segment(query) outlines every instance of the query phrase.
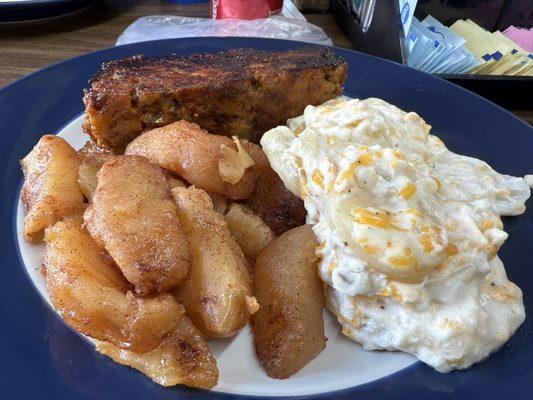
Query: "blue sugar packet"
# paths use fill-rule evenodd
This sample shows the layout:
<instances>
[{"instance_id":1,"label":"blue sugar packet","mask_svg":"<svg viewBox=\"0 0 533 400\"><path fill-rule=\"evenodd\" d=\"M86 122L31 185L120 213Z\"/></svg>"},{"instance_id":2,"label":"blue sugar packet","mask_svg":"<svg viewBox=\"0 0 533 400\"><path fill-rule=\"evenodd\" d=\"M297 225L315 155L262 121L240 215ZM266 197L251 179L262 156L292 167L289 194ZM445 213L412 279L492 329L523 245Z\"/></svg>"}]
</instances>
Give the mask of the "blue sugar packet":
<instances>
[{"instance_id":1,"label":"blue sugar packet","mask_svg":"<svg viewBox=\"0 0 533 400\"><path fill-rule=\"evenodd\" d=\"M420 23L416 18L413 18L412 29L416 30L422 38L428 39L421 44L425 45L417 50L421 53L418 59L414 64L414 67L418 69L422 69L422 65L430 61L432 58L439 49L440 42L435 40L431 37L431 33L426 30Z\"/></svg>"},{"instance_id":2,"label":"blue sugar packet","mask_svg":"<svg viewBox=\"0 0 533 400\"><path fill-rule=\"evenodd\" d=\"M468 58L466 54L460 50L463 48L457 48L453 53L449 55L431 70L431 73L448 73L459 66L466 62L467 62Z\"/></svg>"},{"instance_id":3,"label":"blue sugar packet","mask_svg":"<svg viewBox=\"0 0 533 400\"><path fill-rule=\"evenodd\" d=\"M454 48L458 48L465 45L466 41L464 38L458 35L447 27L441 24L440 22L430 15L429 15L421 22L425 27L432 32L440 36L444 40L450 43Z\"/></svg>"},{"instance_id":4,"label":"blue sugar packet","mask_svg":"<svg viewBox=\"0 0 533 400\"><path fill-rule=\"evenodd\" d=\"M436 57L445 49L445 45L439 36L432 32L427 30L415 17L413 17L412 24L413 27L417 27L421 32L422 30L422 35L430 39L429 48L424 49L424 54L418 62L414 66L418 69L425 71L425 67Z\"/></svg>"},{"instance_id":5,"label":"blue sugar packet","mask_svg":"<svg viewBox=\"0 0 533 400\"><path fill-rule=\"evenodd\" d=\"M402 25L405 37L407 37L410 30L411 23L413 18L415 9L417 4L417 0L398 0L399 9L400 17L400 21Z\"/></svg>"},{"instance_id":6,"label":"blue sugar packet","mask_svg":"<svg viewBox=\"0 0 533 400\"><path fill-rule=\"evenodd\" d=\"M443 73L456 74L460 74L465 73L469 71L476 66L480 64L480 61L469 51L463 46L459 51L460 54L464 56L461 59L453 65L446 69Z\"/></svg>"},{"instance_id":7,"label":"blue sugar packet","mask_svg":"<svg viewBox=\"0 0 533 400\"><path fill-rule=\"evenodd\" d=\"M407 65L414 67L425 54L425 51L431 47L431 42L428 37L424 35L423 31L417 27L413 25L411 25L409 36L408 36L413 45L408 57L407 61Z\"/></svg>"},{"instance_id":8,"label":"blue sugar packet","mask_svg":"<svg viewBox=\"0 0 533 400\"><path fill-rule=\"evenodd\" d=\"M440 37L446 48L426 67L427 72L434 72L443 64L448 64L450 60L450 56L465 44L466 40L455 33L443 25L429 14L422 22L422 25L429 31Z\"/></svg>"},{"instance_id":9,"label":"blue sugar packet","mask_svg":"<svg viewBox=\"0 0 533 400\"><path fill-rule=\"evenodd\" d=\"M464 50L464 48L460 48L457 52L453 54L449 57L450 61L448 64L443 66L444 67L439 69L434 73L442 73L453 74L463 70L467 68L470 64L469 56Z\"/></svg>"},{"instance_id":10,"label":"blue sugar packet","mask_svg":"<svg viewBox=\"0 0 533 400\"><path fill-rule=\"evenodd\" d=\"M418 37L416 34L410 31L407 36L405 42L405 48L407 49L407 53L410 54L412 53L413 49L417 42L419 38Z\"/></svg>"},{"instance_id":11,"label":"blue sugar packet","mask_svg":"<svg viewBox=\"0 0 533 400\"><path fill-rule=\"evenodd\" d=\"M466 73L473 69L481 64L480 60L466 49L465 49L468 53L468 62L463 69L459 70L460 71L456 73Z\"/></svg>"},{"instance_id":12,"label":"blue sugar packet","mask_svg":"<svg viewBox=\"0 0 533 400\"><path fill-rule=\"evenodd\" d=\"M422 22L413 17L410 29L405 42L408 53L408 58L407 65L429 73L451 74L462 73L466 73L475 67L480 64L480 60L469 51L465 46L466 40L462 37L443 25L433 17L428 15ZM491 59L498 57L498 54L490 55Z\"/></svg>"}]
</instances>

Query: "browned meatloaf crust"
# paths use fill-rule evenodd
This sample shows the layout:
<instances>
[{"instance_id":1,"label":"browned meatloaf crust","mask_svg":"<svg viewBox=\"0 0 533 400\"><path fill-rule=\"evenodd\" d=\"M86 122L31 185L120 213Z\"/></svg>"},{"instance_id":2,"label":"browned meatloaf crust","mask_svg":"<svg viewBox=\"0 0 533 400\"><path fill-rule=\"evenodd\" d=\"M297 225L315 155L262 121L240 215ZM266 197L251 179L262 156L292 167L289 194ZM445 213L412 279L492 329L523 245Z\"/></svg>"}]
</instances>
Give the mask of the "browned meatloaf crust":
<instances>
[{"instance_id":1,"label":"browned meatloaf crust","mask_svg":"<svg viewBox=\"0 0 533 400\"><path fill-rule=\"evenodd\" d=\"M101 71L90 80L90 89L85 90L84 99L86 110L84 129L99 146L119 153L123 151L126 145L144 130L165 125L180 119L197 123L212 134L237 135L257 142L264 132L303 112L306 105L316 105L341 94L347 75L347 65L344 59L335 56L332 50L325 47L314 46L279 52L269 52L250 49L234 49L226 52L179 57L174 55L153 57L136 56L103 64Z\"/></svg>"}]
</instances>

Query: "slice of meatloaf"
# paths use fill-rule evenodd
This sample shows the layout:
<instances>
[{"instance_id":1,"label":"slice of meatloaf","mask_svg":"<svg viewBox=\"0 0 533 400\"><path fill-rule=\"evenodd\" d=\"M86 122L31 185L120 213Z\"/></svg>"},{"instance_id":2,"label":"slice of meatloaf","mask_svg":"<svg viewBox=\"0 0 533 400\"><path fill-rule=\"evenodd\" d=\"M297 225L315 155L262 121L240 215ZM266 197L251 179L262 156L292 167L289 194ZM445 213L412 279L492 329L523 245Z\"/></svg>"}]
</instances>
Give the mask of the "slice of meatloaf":
<instances>
[{"instance_id":1,"label":"slice of meatloaf","mask_svg":"<svg viewBox=\"0 0 533 400\"><path fill-rule=\"evenodd\" d=\"M99 146L120 154L128 143L145 130L165 125L180 119L195 122L212 134L235 135L257 142L265 131L280 124L285 124L287 118L301 115L306 105L316 105L341 94L347 75L347 63L326 47L311 46L288 51L270 52L247 49L237 49L219 53L194 55L183 57L173 55L153 57L136 56L103 64L101 71L90 80L90 88L85 90L84 99L86 110L84 129Z\"/></svg>"}]
</instances>

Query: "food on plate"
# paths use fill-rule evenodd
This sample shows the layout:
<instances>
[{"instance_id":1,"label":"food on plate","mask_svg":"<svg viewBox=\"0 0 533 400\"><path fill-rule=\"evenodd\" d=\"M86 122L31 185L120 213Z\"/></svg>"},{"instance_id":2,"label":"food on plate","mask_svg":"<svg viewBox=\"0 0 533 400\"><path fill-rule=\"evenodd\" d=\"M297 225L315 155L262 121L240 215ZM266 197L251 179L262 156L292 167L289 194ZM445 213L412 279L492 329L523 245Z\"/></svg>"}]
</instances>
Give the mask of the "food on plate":
<instances>
[{"instance_id":1,"label":"food on plate","mask_svg":"<svg viewBox=\"0 0 533 400\"><path fill-rule=\"evenodd\" d=\"M316 242L311 226L305 225L287 231L268 245L257 258L254 276L254 292L260 305L259 311L252 316L252 325L256 350L259 360L270 377L283 379L291 376L322 352L325 347L324 324L323 318L324 296L322 284L317 272Z\"/></svg>"},{"instance_id":2,"label":"food on plate","mask_svg":"<svg viewBox=\"0 0 533 400\"><path fill-rule=\"evenodd\" d=\"M101 71L90 80L91 88L85 91L84 100L86 109L84 129L99 146L121 153L128 143L144 131L183 119L197 123L212 134L235 135L257 142L265 131L285 122L287 118L299 115L308 104L316 105L341 94L343 84L347 76L347 63L329 48L315 46L277 52L269 52L250 49L238 49L212 54L199 54L183 57L172 55L154 57L136 56L104 64Z\"/></svg>"},{"instance_id":3,"label":"food on plate","mask_svg":"<svg viewBox=\"0 0 533 400\"><path fill-rule=\"evenodd\" d=\"M450 152L416 113L406 113L380 99L355 100L340 96L349 66L326 47L307 47L274 53L247 49L191 56L133 57L105 64L84 93L86 111L83 129L92 137L78 153L62 138L46 134L21 162L25 178L20 198L26 209L24 239L36 242L44 230L45 250L42 269L51 303L67 324L93 340L96 350L121 364L135 368L163 386L183 385L212 389L220 374L205 337L234 337L250 320L257 357L269 377L281 379L293 376L325 349L323 305L337 317L344 334L368 349L401 350L412 354L441 372L467 368L503 345L525 320L521 290L508 280L497 251L507 238L501 216L523 214L530 191L525 179L499 174L482 161Z\"/></svg>"},{"instance_id":4,"label":"food on plate","mask_svg":"<svg viewBox=\"0 0 533 400\"><path fill-rule=\"evenodd\" d=\"M244 254L249 260L254 261L262 250L273 240L275 239L275 235L270 227L258 216L254 214L244 206L233 202L224 216L225 221L232 236L240 246Z\"/></svg>"},{"instance_id":5,"label":"food on plate","mask_svg":"<svg viewBox=\"0 0 533 400\"><path fill-rule=\"evenodd\" d=\"M83 195L87 199L91 199L95 189L97 185L97 174L100 167L92 163L92 160L88 162L81 162L79 166L78 173L77 181L80 189Z\"/></svg>"},{"instance_id":6,"label":"food on plate","mask_svg":"<svg viewBox=\"0 0 533 400\"><path fill-rule=\"evenodd\" d=\"M83 212L83 195L77 183L77 174L79 163L76 152L64 139L53 135L44 135L32 150L21 162L25 180L21 192L21 199L26 211L24 226L24 238L30 242L34 242L41 238L44 229L65 217L71 214Z\"/></svg>"},{"instance_id":7,"label":"food on plate","mask_svg":"<svg viewBox=\"0 0 533 400\"><path fill-rule=\"evenodd\" d=\"M94 142L90 140L87 140L83 147L80 148L77 152L79 157L82 162L86 160L96 165L101 167L105 161L108 161L114 155L108 150L100 147Z\"/></svg>"},{"instance_id":8,"label":"food on plate","mask_svg":"<svg viewBox=\"0 0 533 400\"><path fill-rule=\"evenodd\" d=\"M87 141L85 145L78 152L78 156L80 163L78 174L78 184L83 194L87 200L91 200L97 185L97 173L105 162L115 157L109 152L96 146L92 141Z\"/></svg>"},{"instance_id":9,"label":"food on plate","mask_svg":"<svg viewBox=\"0 0 533 400\"><path fill-rule=\"evenodd\" d=\"M231 184L237 184L242 179L248 168L253 166L255 163L240 141L237 136L232 136L234 146L230 146L226 145L220 146L218 154L218 173L224 182L227 182ZM245 141L244 144L248 149L255 146L257 151L261 151L259 146Z\"/></svg>"},{"instance_id":10,"label":"food on plate","mask_svg":"<svg viewBox=\"0 0 533 400\"><path fill-rule=\"evenodd\" d=\"M188 239L191 256L191 266L188 278L176 291L177 297L185 307L188 315L197 327L208 336L232 336L247 323L250 315L257 311L258 305L252 293L248 262L239 246L231 236L223 216L214 210L210 197L205 191L192 186L188 188L174 188L172 193L178 206L180 219Z\"/></svg>"},{"instance_id":11,"label":"food on plate","mask_svg":"<svg viewBox=\"0 0 533 400\"><path fill-rule=\"evenodd\" d=\"M225 214L229 204L228 199L218 194L214 193L208 193L208 194L212 201L214 210L221 214Z\"/></svg>"},{"instance_id":12,"label":"food on plate","mask_svg":"<svg viewBox=\"0 0 533 400\"><path fill-rule=\"evenodd\" d=\"M166 386L171 386L182 384L189 386L210 389L217 383L219 374L216 361L209 349L206 341L197 329L186 316L182 314L176 329L163 338L157 348L148 352L140 353L130 350L121 348L113 343L102 341L96 341L96 350L121 364L130 366L142 372L159 384Z\"/></svg>"},{"instance_id":13,"label":"food on plate","mask_svg":"<svg viewBox=\"0 0 533 400\"><path fill-rule=\"evenodd\" d=\"M68 324L78 331L93 338L110 342L121 348L142 353L152 351L158 347L163 337L175 331L184 315L184 309L170 293L161 294L156 297L144 298L137 297L132 293L133 287L128 283L112 260L96 243L75 219L68 219L54 225L46 230L45 239L46 247L43 263L47 289L52 303L59 314Z\"/></svg>"},{"instance_id":14,"label":"food on plate","mask_svg":"<svg viewBox=\"0 0 533 400\"><path fill-rule=\"evenodd\" d=\"M283 182L274 170L270 166L268 159L262 150L256 152L256 147L249 148L251 157L255 160L258 176L254 191L246 201L246 205L262 218L271 228L275 234L279 235L288 230L305 224L306 212L303 201L287 189Z\"/></svg>"},{"instance_id":15,"label":"food on plate","mask_svg":"<svg viewBox=\"0 0 533 400\"><path fill-rule=\"evenodd\" d=\"M517 215L525 211L524 201L531 195L525 180L497 173L483 161L452 153L437 137L430 134L430 127L414 112L407 113L379 99L355 100L340 98L316 107L308 106L302 115L264 134L261 143L273 168L292 192L304 200L310 223L319 243L319 273L327 288L326 306L338 317L344 334L362 344L365 349L401 350L412 354L441 372L462 369L482 360L508 340L525 319L521 290L508 280L497 252L507 237L500 216ZM256 292L259 302L264 298Z\"/></svg>"},{"instance_id":16,"label":"food on plate","mask_svg":"<svg viewBox=\"0 0 533 400\"><path fill-rule=\"evenodd\" d=\"M250 168L253 164L247 163L236 180L228 180L220 170L220 163L226 158L228 153L247 153L237 139L238 148L230 137L209 134L196 124L181 120L160 128L154 129L141 135L127 146L125 154L143 156L167 170L181 177L191 184L210 192L216 193L231 199L246 199L254 189L257 176L256 169ZM258 145L247 144L247 146L254 146L260 149ZM232 161L238 161L235 157Z\"/></svg>"},{"instance_id":17,"label":"food on plate","mask_svg":"<svg viewBox=\"0 0 533 400\"><path fill-rule=\"evenodd\" d=\"M166 178L169 186L170 191L171 190L176 187L187 187L187 184L182 181L181 179L177 178L176 177L169 174L168 174Z\"/></svg>"},{"instance_id":18,"label":"food on plate","mask_svg":"<svg viewBox=\"0 0 533 400\"><path fill-rule=\"evenodd\" d=\"M92 198L92 202L85 212L84 217L87 229L99 245L107 250L117 264L128 281L134 285L136 294L146 295L172 289L185 280L189 269L190 261L187 240L183 232L164 171L144 157L136 156L120 156L104 163L98 174L98 184Z\"/></svg>"}]
</instances>

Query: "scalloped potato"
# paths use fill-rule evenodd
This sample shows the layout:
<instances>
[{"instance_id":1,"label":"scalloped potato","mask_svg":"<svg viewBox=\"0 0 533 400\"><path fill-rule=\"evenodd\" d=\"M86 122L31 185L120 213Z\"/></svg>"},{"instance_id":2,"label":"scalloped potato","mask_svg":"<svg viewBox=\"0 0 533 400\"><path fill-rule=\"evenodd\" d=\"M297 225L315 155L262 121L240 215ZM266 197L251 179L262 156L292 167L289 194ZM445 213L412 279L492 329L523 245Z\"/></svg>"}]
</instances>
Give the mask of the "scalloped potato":
<instances>
[{"instance_id":1,"label":"scalloped potato","mask_svg":"<svg viewBox=\"0 0 533 400\"><path fill-rule=\"evenodd\" d=\"M368 98L363 100L340 98L317 107L308 106L302 116L289 120L286 127L278 127L264 134L261 143L272 165L289 189L303 199L320 247L319 273L327 288L328 308L335 314L342 327L342 333L369 349L400 350L414 355L440 372L463 369L482 360L505 343L524 321L525 310L520 289L508 280L497 252L508 236L503 227L500 216L522 214L531 191L524 179L497 173L486 162L450 152L438 137L433 135L430 127L416 112L406 112L380 99Z\"/></svg>"},{"instance_id":2,"label":"scalloped potato","mask_svg":"<svg viewBox=\"0 0 533 400\"><path fill-rule=\"evenodd\" d=\"M259 311L251 317L255 346L258 357L269 377L282 379L291 376L322 352L325 347L324 324L323 317L324 295L321 281L317 273L316 241L310 225L305 225L286 232L268 245L257 257L254 278L254 292L260 305Z\"/></svg>"},{"instance_id":3,"label":"scalloped potato","mask_svg":"<svg viewBox=\"0 0 533 400\"><path fill-rule=\"evenodd\" d=\"M231 236L223 216L215 211L209 195L204 191L192 186L188 188L174 188L172 193L177 204L181 221L188 239L191 253L191 267L188 278L176 291L178 299L185 307L190 318L203 333L210 336L232 336L247 323L249 316L257 310L257 303L252 295L248 263L239 246Z\"/></svg>"},{"instance_id":4,"label":"scalloped potato","mask_svg":"<svg viewBox=\"0 0 533 400\"><path fill-rule=\"evenodd\" d=\"M44 229L71 214L83 212L83 196L77 182L77 172L80 164L75 150L62 138L52 135L44 135L28 155L22 160L21 164L25 179L21 192L21 200L25 207L27 213L25 217L24 230L24 238L30 242L35 242L40 238Z\"/></svg>"},{"instance_id":5,"label":"scalloped potato","mask_svg":"<svg viewBox=\"0 0 533 400\"><path fill-rule=\"evenodd\" d=\"M47 288L52 303L59 314L68 324L80 332L94 338L110 342L122 348L142 352L152 351L159 346L162 338L177 328L184 313L184 309L171 294L164 294L150 298L138 298L131 293L133 287L128 283L111 259L81 227L75 220L71 219L64 222L59 222L46 230L45 238L46 246L43 263Z\"/></svg>"},{"instance_id":6,"label":"scalloped potato","mask_svg":"<svg viewBox=\"0 0 533 400\"><path fill-rule=\"evenodd\" d=\"M135 293L145 295L171 289L181 283L186 278L190 262L188 246L178 218L176 206L172 199L164 171L144 157L136 156L118 156L103 165L98 174L98 185L92 199L92 203L85 212L84 217L87 229L96 241L109 252L129 282L135 286Z\"/></svg>"}]
</instances>

